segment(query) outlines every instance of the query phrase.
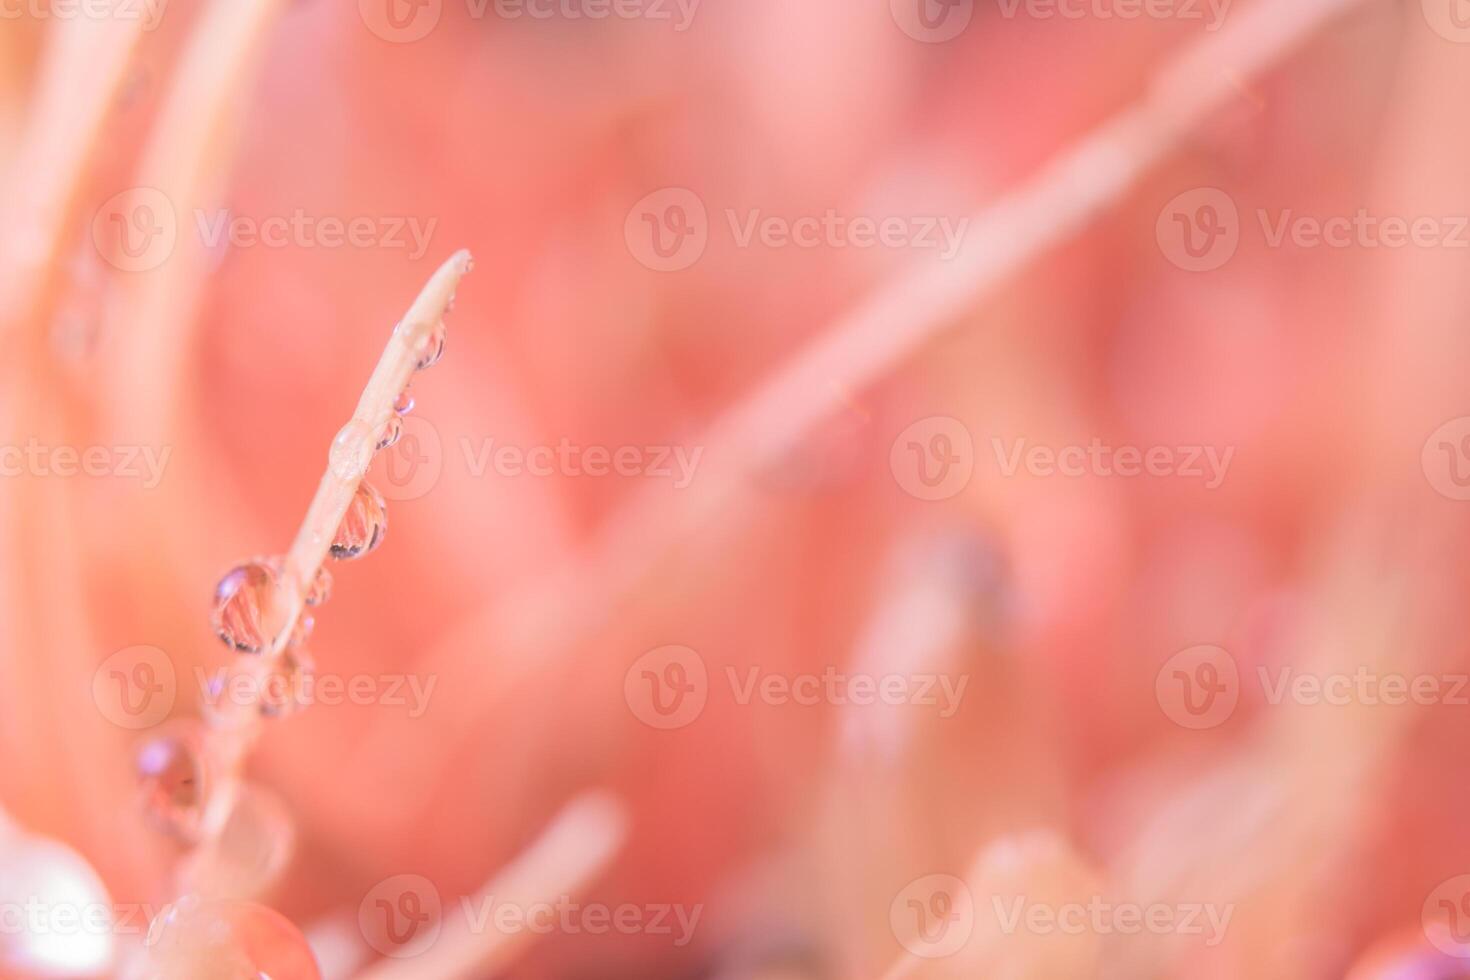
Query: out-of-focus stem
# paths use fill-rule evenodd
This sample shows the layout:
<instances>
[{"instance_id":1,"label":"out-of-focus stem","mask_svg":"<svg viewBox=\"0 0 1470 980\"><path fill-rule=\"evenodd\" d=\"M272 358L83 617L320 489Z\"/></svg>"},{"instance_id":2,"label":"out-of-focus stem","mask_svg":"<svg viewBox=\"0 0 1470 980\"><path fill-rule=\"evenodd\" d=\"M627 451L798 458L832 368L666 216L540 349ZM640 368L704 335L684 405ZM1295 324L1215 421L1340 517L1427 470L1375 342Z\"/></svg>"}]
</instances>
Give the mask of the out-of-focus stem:
<instances>
[{"instance_id":1,"label":"out-of-focus stem","mask_svg":"<svg viewBox=\"0 0 1470 980\"><path fill-rule=\"evenodd\" d=\"M493 877L461 910L462 914L449 921L429 951L405 960L384 960L359 975L358 980L446 980L493 975L506 966L526 943L535 938L533 930L499 931L493 927L494 916L486 915L483 922L473 922L469 910L487 911L491 903L513 906L523 911L534 905L550 903L582 889L605 868L620 849L626 832L626 815L622 804L604 794L589 794L578 798L561 811L537 840L514 861Z\"/></svg>"}]
</instances>

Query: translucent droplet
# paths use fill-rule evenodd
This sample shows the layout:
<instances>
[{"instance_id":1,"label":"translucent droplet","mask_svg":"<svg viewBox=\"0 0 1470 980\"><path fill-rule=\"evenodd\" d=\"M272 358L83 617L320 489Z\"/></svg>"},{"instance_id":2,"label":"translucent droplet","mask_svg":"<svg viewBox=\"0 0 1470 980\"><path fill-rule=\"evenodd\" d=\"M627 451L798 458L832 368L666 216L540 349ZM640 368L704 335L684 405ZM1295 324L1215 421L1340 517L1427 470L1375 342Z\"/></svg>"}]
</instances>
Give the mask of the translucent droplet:
<instances>
[{"instance_id":1,"label":"translucent droplet","mask_svg":"<svg viewBox=\"0 0 1470 980\"><path fill-rule=\"evenodd\" d=\"M314 660L304 648L292 647L282 652L272 663L262 683L259 705L261 715L267 718L281 718L296 713L306 706L309 700L308 686L315 670Z\"/></svg>"},{"instance_id":2,"label":"translucent droplet","mask_svg":"<svg viewBox=\"0 0 1470 980\"><path fill-rule=\"evenodd\" d=\"M440 360L444 352L447 336L447 325L441 320L420 339L415 350L417 370L423 370L433 366Z\"/></svg>"},{"instance_id":3,"label":"translucent droplet","mask_svg":"<svg viewBox=\"0 0 1470 980\"><path fill-rule=\"evenodd\" d=\"M312 952L300 930L280 914L255 902L189 896L167 907L151 923L145 944L149 955L150 977L166 980L320 980L321 975Z\"/></svg>"},{"instance_id":4,"label":"translucent droplet","mask_svg":"<svg viewBox=\"0 0 1470 980\"><path fill-rule=\"evenodd\" d=\"M402 420L399 415L395 414L389 417L375 445L375 450L381 450L392 447L399 441L403 430Z\"/></svg>"},{"instance_id":5,"label":"translucent droplet","mask_svg":"<svg viewBox=\"0 0 1470 980\"><path fill-rule=\"evenodd\" d=\"M248 784L241 788L233 809L217 837L207 846L197 848L184 859L181 869L186 890L208 898L251 899L263 893L277 880L288 864L295 845L295 828L287 807L276 794L260 786Z\"/></svg>"},{"instance_id":6,"label":"translucent droplet","mask_svg":"<svg viewBox=\"0 0 1470 980\"><path fill-rule=\"evenodd\" d=\"M101 975L113 961L112 901L98 875L83 857L62 843L38 836L19 835L6 839L0 851L0 908L12 910L12 919L0 933L0 975L31 977L88 977ZM83 916L102 917L104 921L90 920L91 928L60 928L61 915L75 915L79 909ZM54 928L25 928L33 908L37 923L52 923Z\"/></svg>"},{"instance_id":7,"label":"translucent droplet","mask_svg":"<svg viewBox=\"0 0 1470 980\"><path fill-rule=\"evenodd\" d=\"M217 585L212 612L212 624L219 638L233 649L248 653L259 653L269 646L273 636L266 622L279 578L277 567L270 559L254 559L228 571Z\"/></svg>"},{"instance_id":8,"label":"translucent droplet","mask_svg":"<svg viewBox=\"0 0 1470 980\"><path fill-rule=\"evenodd\" d=\"M145 813L151 822L163 832L191 841L197 837L208 796L209 780L204 748L205 729L196 721L179 721L164 725L140 743L135 759Z\"/></svg>"},{"instance_id":9,"label":"translucent droplet","mask_svg":"<svg viewBox=\"0 0 1470 980\"><path fill-rule=\"evenodd\" d=\"M342 560L357 558L371 553L382 542L387 526L386 506L382 494L364 480L359 486L339 528L330 549L333 557Z\"/></svg>"},{"instance_id":10,"label":"translucent droplet","mask_svg":"<svg viewBox=\"0 0 1470 980\"><path fill-rule=\"evenodd\" d=\"M416 402L410 388L406 387L397 397L392 407L394 412L399 416L403 416L409 414L414 409Z\"/></svg>"},{"instance_id":11,"label":"translucent droplet","mask_svg":"<svg viewBox=\"0 0 1470 980\"><path fill-rule=\"evenodd\" d=\"M367 470L372 462L373 442L368 422L354 418L345 425L336 435L329 453L329 464L334 475L343 480L358 480Z\"/></svg>"}]
</instances>

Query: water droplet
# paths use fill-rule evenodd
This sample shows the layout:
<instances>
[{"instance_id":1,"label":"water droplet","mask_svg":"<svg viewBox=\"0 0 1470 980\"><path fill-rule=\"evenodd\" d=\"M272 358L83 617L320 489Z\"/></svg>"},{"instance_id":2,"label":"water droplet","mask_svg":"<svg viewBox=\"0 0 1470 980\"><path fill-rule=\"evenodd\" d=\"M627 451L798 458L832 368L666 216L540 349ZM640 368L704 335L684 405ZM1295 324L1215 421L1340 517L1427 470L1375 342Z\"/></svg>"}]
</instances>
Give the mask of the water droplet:
<instances>
[{"instance_id":1,"label":"water droplet","mask_svg":"<svg viewBox=\"0 0 1470 980\"><path fill-rule=\"evenodd\" d=\"M340 560L357 558L369 554L379 546L385 534L387 525L386 505L380 492L364 480L359 486L331 545L331 556Z\"/></svg>"},{"instance_id":2,"label":"water droplet","mask_svg":"<svg viewBox=\"0 0 1470 980\"><path fill-rule=\"evenodd\" d=\"M416 369L423 370L433 366L440 360L444 352L447 336L447 327L442 318L431 330L427 331L419 341L415 349L416 363Z\"/></svg>"},{"instance_id":3,"label":"water droplet","mask_svg":"<svg viewBox=\"0 0 1470 980\"><path fill-rule=\"evenodd\" d=\"M188 840L196 839L207 800L209 781L204 748L205 730L201 724L193 720L167 723L140 743L135 758L136 770L140 783L145 813L151 822L166 833Z\"/></svg>"},{"instance_id":4,"label":"water droplet","mask_svg":"<svg viewBox=\"0 0 1470 980\"><path fill-rule=\"evenodd\" d=\"M101 975L113 961L114 943L110 910L114 908L99 876L82 856L60 842L37 836L21 835L6 839L0 851L0 908L15 910L15 919L0 932L0 973L28 977L89 977ZM19 928L27 920L20 909L35 909L40 915L34 921L59 926L61 920L50 915L89 909L104 916L107 923L94 923L98 928Z\"/></svg>"},{"instance_id":5,"label":"water droplet","mask_svg":"<svg viewBox=\"0 0 1470 980\"><path fill-rule=\"evenodd\" d=\"M279 580L277 568L272 559L254 559L232 569L222 577L216 588L211 620L215 632L225 644L238 651L255 654L267 648L274 637L266 622Z\"/></svg>"},{"instance_id":6,"label":"water droplet","mask_svg":"<svg viewBox=\"0 0 1470 980\"><path fill-rule=\"evenodd\" d=\"M337 433L329 453L329 463L334 476L346 481L358 479L366 472L372 461L373 442L369 425L364 420L353 418Z\"/></svg>"},{"instance_id":7,"label":"water droplet","mask_svg":"<svg viewBox=\"0 0 1470 980\"><path fill-rule=\"evenodd\" d=\"M295 827L287 807L276 794L258 785L247 784L241 787L233 809L211 846L198 848L184 858L181 870L186 890L211 898L250 899L262 894L276 881L287 866L295 844Z\"/></svg>"},{"instance_id":8,"label":"water droplet","mask_svg":"<svg viewBox=\"0 0 1470 980\"><path fill-rule=\"evenodd\" d=\"M395 414L389 417L382 430L375 446L375 450L383 450L396 444L402 435L403 427L402 420L399 415Z\"/></svg>"},{"instance_id":9,"label":"water droplet","mask_svg":"<svg viewBox=\"0 0 1470 980\"><path fill-rule=\"evenodd\" d=\"M399 416L403 416L408 414L413 411L416 403L410 388L406 387L397 397L392 407L394 412Z\"/></svg>"},{"instance_id":10,"label":"water droplet","mask_svg":"<svg viewBox=\"0 0 1470 980\"><path fill-rule=\"evenodd\" d=\"M315 669L314 660L304 648L293 646L280 654L272 663L263 682L259 702L261 715L267 718L282 718L296 713L306 706L310 697L308 686Z\"/></svg>"},{"instance_id":11,"label":"water droplet","mask_svg":"<svg viewBox=\"0 0 1470 980\"><path fill-rule=\"evenodd\" d=\"M166 907L151 923L145 943L149 960L148 976L176 980L249 980L265 977L275 980L320 980L321 975L309 946L301 931L277 912L253 902L223 899L202 900L197 896L189 896Z\"/></svg>"}]
</instances>

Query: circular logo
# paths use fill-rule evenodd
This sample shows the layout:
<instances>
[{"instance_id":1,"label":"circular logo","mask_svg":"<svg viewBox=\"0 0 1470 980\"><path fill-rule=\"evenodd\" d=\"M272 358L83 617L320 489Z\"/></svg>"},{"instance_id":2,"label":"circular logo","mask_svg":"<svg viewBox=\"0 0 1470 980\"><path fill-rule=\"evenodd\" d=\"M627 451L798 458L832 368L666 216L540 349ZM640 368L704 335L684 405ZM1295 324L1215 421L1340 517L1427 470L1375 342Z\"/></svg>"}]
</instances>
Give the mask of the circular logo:
<instances>
[{"instance_id":1,"label":"circular logo","mask_svg":"<svg viewBox=\"0 0 1470 980\"><path fill-rule=\"evenodd\" d=\"M95 213L92 223L92 238L96 248L105 261L124 272L143 272L158 268L172 255L178 239L178 222L173 204L163 192L150 187L136 187L121 192L108 199Z\"/></svg>"},{"instance_id":2,"label":"circular logo","mask_svg":"<svg viewBox=\"0 0 1470 980\"><path fill-rule=\"evenodd\" d=\"M1470 43L1470 0L1421 0L1424 15L1431 29L1440 36L1452 42L1461 44Z\"/></svg>"},{"instance_id":3,"label":"circular logo","mask_svg":"<svg viewBox=\"0 0 1470 980\"><path fill-rule=\"evenodd\" d=\"M964 881L951 875L933 874L914 880L900 892L890 906L890 925L900 944L913 955L928 959L948 957L959 951L970 940L975 924L975 909L972 894Z\"/></svg>"},{"instance_id":4,"label":"circular logo","mask_svg":"<svg viewBox=\"0 0 1470 980\"><path fill-rule=\"evenodd\" d=\"M359 13L364 23L372 33L384 40L394 43L411 43L423 39L436 27L442 14L443 0L358 0Z\"/></svg>"},{"instance_id":5,"label":"circular logo","mask_svg":"<svg viewBox=\"0 0 1470 980\"><path fill-rule=\"evenodd\" d=\"M1426 938L1439 950L1449 956L1459 958L1470 958L1470 874L1461 874L1440 883L1426 899L1421 911L1421 920Z\"/></svg>"},{"instance_id":6,"label":"circular logo","mask_svg":"<svg viewBox=\"0 0 1470 980\"><path fill-rule=\"evenodd\" d=\"M436 486L442 475L444 463L443 443L437 428L427 419L416 414L410 414L402 418L402 433L396 443L376 453L377 475L373 482L386 499L396 501L414 500L424 496Z\"/></svg>"},{"instance_id":7,"label":"circular logo","mask_svg":"<svg viewBox=\"0 0 1470 980\"><path fill-rule=\"evenodd\" d=\"M895 22L910 38L925 43L942 43L956 38L967 29L974 16L974 0L890 0L890 9Z\"/></svg>"},{"instance_id":8,"label":"circular logo","mask_svg":"<svg viewBox=\"0 0 1470 980\"><path fill-rule=\"evenodd\" d=\"M438 938L442 924L442 902L438 891L428 879L418 875L402 874L381 881L364 897L359 907L358 918L360 930L368 944L379 953L392 958L410 958L421 954L431 947Z\"/></svg>"},{"instance_id":9,"label":"circular logo","mask_svg":"<svg viewBox=\"0 0 1470 980\"><path fill-rule=\"evenodd\" d=\"M925 501L937 501L953 497L965 489L973 474L975 457L973 439L967 427L957 419L940 415L919 420L903 430L895 440L890 450L890 468L900 487L912 496Z\"/></svg>"},{"instance_id":10,"label":"circular logo","mask_svg":"<svg viewBox=\"0 0 1470 980\"><path fill-rule=\"evenodd\" d=\"M673 187L657 191L644 197L631 208L625 221L625 239L632 256L644 266L655 271L670 272L687 269L700 259L708 245L709 229L707 211L701 198L691 190Z\"/></svg>"},{"instance_id":11,"label":"circular logo","mask_svg":"<svg viewBox=\"0 0 1470 980\"><path fill-rule=\"evenodd\" d=\"M1460 501L1470 500L1470 415L1448 421L1434 431L1424 445L1421 455L1421 463L1425 476L1433 489L1447 498Z\"/></svg>"},{"instance_id":12,"label":"circular logo","mask_svg":"<svg viewBox=\"0 0 1470 980\"><path fill-rule=\"evenodd\" d=\"M1181 194L1169 201L1161 211L1156 224L1156 237L1160 248L1167 259L1176 266L1187 271L1200 272L1218 269L1232 258L1239 246L1240 228L1238 210L1232 198L1223 191L1215 188L1199 188Z\"/></svg>"},{"instance_id":13,"label":"circular logo","mask_svg":"<svg viewBox=\"0 0 1470 980\"><path fill-rule=\"evenodd\" d=\"M650 651L636 660L625 676L624 690L625 698L634 715L649 726L663 730L682 728L692 723L702 714L708 699L708 673L704 662L696 651L685 646L669 645Z\"/></svg>"},{"instance_id":14,"label":"circular logo","mask_svg":"<svg viewBox=\"0 0 1470 980\"><path fill-rule=\"evenodd\" d=\"M1238 667L1233 657L1220 646L1198 645L1178 652L1167 660L1156 676L1155 692L1158 703L1168 717L1182 727L1198 730L1212 728L1224 723L1233 713L1239 700L1240 686Z\"/></svg>"},{"instance_id":15,"label":"circular logo","mask_svg":"<svg viewBox=\"0 0 1470 980\"><path fill-rule=\"evenodd\" d=\"M165 652L154 646L141 645L125 648L112 654L95 670L92 682L92 696L99 710L107 720L125 729L139 730L157 725L170 714L178 691L175 666Z\"/></svg>"}]
</instances>

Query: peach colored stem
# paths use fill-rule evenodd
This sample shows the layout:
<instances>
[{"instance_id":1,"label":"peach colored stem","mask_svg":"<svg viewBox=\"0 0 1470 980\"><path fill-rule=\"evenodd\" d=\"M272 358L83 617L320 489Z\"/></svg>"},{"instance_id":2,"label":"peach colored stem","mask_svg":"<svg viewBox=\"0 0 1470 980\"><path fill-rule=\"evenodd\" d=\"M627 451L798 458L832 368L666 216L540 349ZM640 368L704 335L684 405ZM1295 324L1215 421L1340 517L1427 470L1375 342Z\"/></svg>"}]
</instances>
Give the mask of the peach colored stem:
<instances>
[{"instance_id":1,"label":"peach colored stem","mask_svg":"<svg viewBox=\"0 0 1470 980\"><path fill-rule=\"evenodd\" d=\"M302 612L308 590L326 559L336 532L371 461L378 436L392 414L394 402L413 376L424 339L442 320L460 280L473 265L469 252L461 250L453 255L432 276L392 334L348 424L342 429L329 455L329 464L286 558L277 597L268 618L280 627L270 648L261 655L244 654L236 658L230 669L231 689L248 691L256 698L273 660L281 654ZM234 806L244 759L259 733L262 719L251 698L222 697L219 707L222 722L211 734L210 751L216 784L204 822L205 847L215 839Z\"/></svg>"}]
</instances>

